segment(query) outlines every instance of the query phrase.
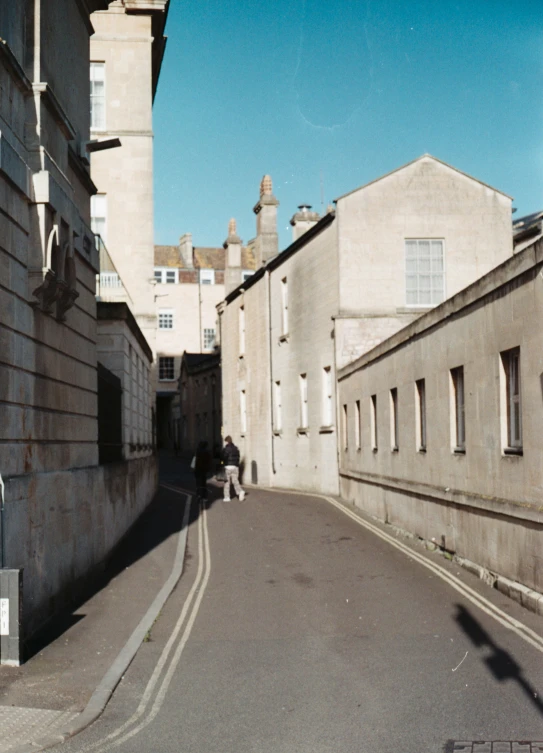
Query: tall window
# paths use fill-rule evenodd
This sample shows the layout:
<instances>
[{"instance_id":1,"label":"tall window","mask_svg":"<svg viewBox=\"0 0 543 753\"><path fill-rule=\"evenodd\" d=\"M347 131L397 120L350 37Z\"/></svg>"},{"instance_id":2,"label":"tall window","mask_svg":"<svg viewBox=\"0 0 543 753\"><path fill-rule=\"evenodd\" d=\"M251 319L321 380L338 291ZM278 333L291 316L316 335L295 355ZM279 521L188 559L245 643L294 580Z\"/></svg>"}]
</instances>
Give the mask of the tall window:
<instances>
[{"instance_id":1,"label":"tall window","mask_svg":"<svg viewBox=\"0 0 543 753\"><path fill-rule=\"evenodd\" d=\"M361 449L361 421L360 400L355 401L355 437L356 449L359 450Z\"/></svg>"},{"instance_id":2,"label":"tall window","mask_svg":"<svg viewBox=\"0 0 543 753\"><path fill-rule=\"evenodd\" d=\"M215 284L215 269L200 269L199 276L200 284L208 284L212 285Z\"/></svg>"},{"instance_id":3,"label":"tall window","mask_svg":"<svg viewBox=\"0 0 543 753\"><path fill-rule=\"evenodd\" d=\"M241 433L245 434L247 430L247 415L246 394L246 390L240 390L240 423Z\"/></svg>"},{"instance_id":4,"label":"tall window","mask_svg":"<svg viewBox=\"0 0 543 753\"><path fill-rule=\"evenodd\" d=\"M173 323L174 313L172 309L159 309L159 313L158 317L159 321L159 329L173 329Z\"/></svg>"},{"instance_id":5,"label":"tall window","mask_svg":"<svg viewBox=\"0 0 543 753\"><path fill-rule=\"evenodd\" d=\"M504 376L505 395L506 433L504 451L508 453L522 454L522 420L521 395L520 350L518 347L501 354Z\"/></svg>"},{"instance_id":6,"label":"tall window","mask_svg":"<svg viewBox=\"0 0 543 753\"><path fill-rule=\"evenodd\" d=\"M326 427L331 426L333 422L333 401L332 378L331 366L323 368L323 426Z\"/></svg>"},{"instance_id":7,"label":"tall window","mask_svg":"<svg viewBox=\"0 0 543 753\"><path fill-rule=\"evenodd\" d=\"M377 419L377 395L371 395L370 406L370 415L371 437L372 449L375 453L378 449L378 442Z\"/></svg>"},{"instance_id":8,"label":"tall window","mask_svg":"<svg viewBox=\"0 0 543 753\"><path fill-rule=\"evenodd\" d=\"M465 411L464 370L461 366L451 370L451 382L453 391L454 419L454 451L460 453L465 452Z\"/></svg>"},{"instance_id":9,"label":"tall window","mask_svg":"<svg viewBox=\"0 0 543 753\"><path fill-rule=\"evenodd\" d=\"M406 305L411 306L430 306L440 304L444 299L444 274L443 251L443 240L419 240L413 239L405 241L406 297Z\"/></svg>"},{"instance_id":10,"label":"tall window","mask_svg":"<svg viewBox=\"0 0 543 753\"><path fill-rule=\"evenodd\" d=\"M286 277L281 280L281 290L282 312L282 334L284 335L288 334L289 330L288 307L288 282Z\"/></svg>"},{"instance_id":11,"label":"tall window","mask_svg":"<svg viewBox=\"0 0 543 753\"><path fill-rule=\"evenodd\" d=\"M342 419L343 417L342 426L342 431L343 447L346 452L348 449L348 408L347 404L344 404L342 414L343 412Z\"/></svg>"},{"instance_id":12,"label":"tall window","mask_svg":"<svg viewBox=\"0 0 543 753\"><path fill-rule=\"evenodd\" d=\"M91 197L91 228L94 233L99 234L107 245L107 199L105 194L96 194Z\"/></svg>"},{"instance_id":13,"label":"tall window","mask_svg":"<svg viewBox=\"0 0 543 753\"><path fill-rule=\"evenodd\" d=\"M206 350L213 349L215 345L215 337L216 333L215 329L211 328L204 328L203 333L203 348Z\"/></svg>"},{"instance_id":14,"label":"tall window","mask_svg":"<svg viewBox=\"0 0 543 753\"><path fill-rule=\"evenodd\" d=\"M242 305L239 310L239 353L242 357L245 353L245 310Z\"/></svg>"},{"instance_id":15,"label":"tall window","mask_svg":"<svg viewBox=\"0 0 543 753\"><path fill-rule=\"evenodd\" d=\"M398 451L399 447L398 416L398 393L397 388L392 388L390 391L390 423L391 445L391 451Z\"/></svg>"},{"instance_id":16,"label":"tall window","mask_svg":"<svg viewBox=\"0 0 543 753\"><path fill-rule=\"evenodd\" d=\"M282 430L282 405L281 388L281 384L279 380L274 383L274 429L278 432Z\"/></svg>"},{"instance_id":17,"label":"tall window","mask_svg":"<svg viewBox=\"0 0 543 753\"><path fill-rule=\"evenodd\" d=\"M91 62L90 67L90 126L91 130L100 130L102 131L106 129L106 111L105 88L105 63Z\"/></svg>"},{"instance_id":18,"label":"tall window","mask_svg":"<svg viewBox=\"0 0 543 753\"><path fill-rule=\"evenodd\" d=\"M421 452L426 452L426 407L425 384L424 378L416 381L415 385L416 411L417 448Z\"/></svg>"},{"instance_id":19,"label":"tall window","mask_svg":"<svg viewBox=\"0 0 543 753\"><path fill-rule=\"evenodd\" d=\"M159 357L159 380L166 381L170 381L175 379L174 361L174 357Z\"/></svg>"},{"instance_id":20,"label":"tall window","mask_svg":"<svg viewBox=\"0 0 543 753\"><path fill-rule=\"evenodd\" d=\"M300 378L300 428L308 428L308 401L307 378L307 374L301 374L299 380Z\"/></svg>"}]
</instances>

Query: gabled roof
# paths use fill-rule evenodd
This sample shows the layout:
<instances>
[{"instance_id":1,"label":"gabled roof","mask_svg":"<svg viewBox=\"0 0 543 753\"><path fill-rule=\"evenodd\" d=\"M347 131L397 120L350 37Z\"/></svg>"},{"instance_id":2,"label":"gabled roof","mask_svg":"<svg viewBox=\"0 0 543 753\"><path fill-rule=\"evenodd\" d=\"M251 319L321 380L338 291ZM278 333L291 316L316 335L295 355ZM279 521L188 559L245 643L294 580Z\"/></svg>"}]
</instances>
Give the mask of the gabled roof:
<instances>
[{"instance_id":1,"label":"gabled roof","mask_svg":"<svg viewBox=\"0 0 543 753\"><path fill-rule=\"evenodd\" d=\"M335 199L336 202L347 197L376 183L387 178L392 175L403 170L420 161L429 159L446 167L453 171L494 191L512 200L512 197L482 181L431 155L427 153L395 169L388 173L342 195Z\"/></svg>"}]
</instances>

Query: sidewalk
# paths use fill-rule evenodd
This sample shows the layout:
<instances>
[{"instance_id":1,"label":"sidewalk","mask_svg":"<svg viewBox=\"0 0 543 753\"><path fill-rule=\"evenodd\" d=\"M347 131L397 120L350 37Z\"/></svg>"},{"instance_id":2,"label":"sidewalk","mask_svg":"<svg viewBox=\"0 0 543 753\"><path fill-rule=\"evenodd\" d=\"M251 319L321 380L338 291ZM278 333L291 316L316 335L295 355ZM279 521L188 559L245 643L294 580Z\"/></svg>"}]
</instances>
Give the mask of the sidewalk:
<instances>
[{"instance_id":1,"label":"sidewalk","mask_svg":"<svg viewBox=\"0 0 543 753\"><path fill-rule=\"evenodd\" d=\"M15 668L0 665L0 753L21 753L25 750L37 751L72 734L98 716L159 612L161 607L181 575L186 543L186 532L183 528L186 496L160 486L156 497L111 558L84 602L72 612L61 615L41 634L34 639L30 649L32 655L23 666ZM160 482L192 489L192 474L183 461L163 455Z\"/></svg>"}]
</instances>

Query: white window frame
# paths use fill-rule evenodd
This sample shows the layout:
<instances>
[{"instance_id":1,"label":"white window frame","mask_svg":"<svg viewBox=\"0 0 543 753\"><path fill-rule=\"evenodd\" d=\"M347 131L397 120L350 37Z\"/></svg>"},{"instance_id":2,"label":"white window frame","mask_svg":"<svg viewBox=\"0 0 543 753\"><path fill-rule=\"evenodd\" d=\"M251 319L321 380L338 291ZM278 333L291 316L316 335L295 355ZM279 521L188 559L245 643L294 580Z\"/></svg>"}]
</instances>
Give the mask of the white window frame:
<instances>
[{"instance_id":1,"label":"white window frame","mask_svg":"<svg viewBox=\"0 0 543 753\"><path fill-rule=\"evenodd\" d=\"M108 217L107 194L103 193L99 193L91 196L91 228L94 233L102 238L103 242L107 245L107 233Z\"/></svg>"},{"instance_id":2,"label":"white window frame","mask_svg":"<svg viewBox=\"0 0 543 753\"><path fill-rule=\"evenodd\" d=\"M282 432L282 406L281 385L281 381L274 381L274 432Z\"/></svg>"},{"instance_id":3,"label":"white window frame","mask_svg":"<svg viewBox=\"0 0 543 753\"><path fill-rule=\"evenodd\" d=\"M244 389L240 391L240 431L242 435L245 435L247 428L247 411L246 392Z\"/></svg>"},{"instance_id":4,"label":"white window frame","mask_svg":"<svg viewBox=\"0 0 543 753\"><path fill-rule=\"evenodd\" d=\"M427 424L426 401L426 390L425 379L420 379L415 381L416 427L416 441L417 451L425 453L427 449Z\"/></svg>"},{"instance_id":5,"label":"white window frame","mask_svg":"<svg viewBox=\"0 0 543 753\"><path fill-rule=\"evenodd\" d=\"M323 408L322 423L323 427L331 427L333 424L333 394L332 373L331 366L323 367Z\"/></svg>"},{"instance_id":6,"label":"white window frame","mask_svg":"<svg viewBox=\"0 0 543 753\"><path fill-rule=\"evenodd\" d=\"M249 278L253 276L254 272L253 270L242 270L242 281L244 282L248 280Z\"/></svg>"},{"instance_id":7,"label":"white window frame","mask_svg":"<svg viewBox=\"0 0 543 753\"><path fill-rule=\"evenodd\" d=\"M239 312L239 356L242 357L245 355L246 341L245 318L245 307L240 305Z\"/></svg>"},{"instance_id":8,"label":"white window frame","mask_svg":"<svg viewBox=\"0 0 543 753\"><path fill-rule=\"evenodd\" d=\"M288 301L288 281L286 276L281 281L281 327L281 333L284 337L289 334L289 324Z\"/></svg>"},{"instance_id":9,"label":"white window frame","mask_svg":"<svg viewBox=\"0 0 543 753\"><path fill-rule=\"evenodd\" d=\"M463 365L450 370L451 406L451 441L453 452L459 454L465 454L466 429L465 424L465 393L464 370Z\"/></svg>"},{"instance_id":10,"label":"white window frame","mask_svg":"<svg viewBox=\"0 0 543 753\"><path fill-rule=\"evenodd\" d=\"M201 285L215 285L215 270L207 268L201 268L199 271L199 280Z\"/></svg>"},{"instance_id":11,"label":"white window frame","mask_svg":"<svg viewBox=\"0 0 543 753\"><path fill-rule=\"evenodd\" d=\"M408 238L404 240L405 262L405 294L406 306L410 308L428 308L438 305L444 301L446 296L445 275L445 255L444 240L437 238ZM428 283L426 287L420 286L423 281Z\"/></svg>"},{"instance_id":12,"label":"white window frame","mask_svg":"<svg viewBox=\"0 0 543 753\"><path fill-rule=\"evenodd\" d=\"M174 309L169 308L167 309L162 308L158 310L158 328L161 330L174 330Z\"/></svg>"},{"instance_id":13,"label":"white window frame","mask_svg":"<svg viewBox=\"0 0 543 753\"><path fill-rule=\"evenodd\" d=\"M306 430L309 424L308 405L308 393L307 372L299 375L300 399L300 428Z\"/></svg>"},{"instance_id":14,"label":"white window frame","mask_svg":"<svg viewBox=\"0 0 543 753\"><path fill-rule=\"evenodd\" d=\"M361 409L360 400L355 400L355 442L356 450L359 451L361 450Z\"/></svg>"},{"instance_id":15,"label":"white window frame","mask_svg":"<svg viewBox=\"0 0 543 753\"><path fill-rule=\"evenodd\" d=\"M215 346L216 338L216 328L203 328L203 350L213 350ZM212 335L209 334L212 333Z\"/></svg>"},{"instance_id":16,"label":"white window frame","mask_svg":"<svg viewBox=\"0 0 543 753\"><path fill-rule=\"evenodd\" d=\"M178 284L179 280L179 272L178 268L164 267L154 267L154 277L159 284Z\"/></svg>"},{"instance_id":17,"label":"white window frame","mask_svg":"<svg viewBox=\"0 0 543 753\"><path fill-rule=\"evenodd\" d=\"M159 381L175 381L175 358L172 356L159 356L159 364L158 362L159 370ZM167 361L171 361L171 370L172 376L161 376L166 370L166 364L163 362ZM169 367L167 372L170 373Z\"/></svg>"},{"instance_id":18,"label":"white window frame","mask_svg":"<svg viewBox=\"0 0 543 753\"><path fill-rule=\"evenodd\" d=\"M522 393L520 348L517 347L500 353L501 369L501 395L500 400L502 411L502 445L504 454L510 454L523 455L522 408Z\"/></svg>"},{"instance_id":19,"label":"white window frame","mask_svg":"<svg viewBox=\"0 0 543 753\"><path fill-rule=\"evenodd\" d=\"M90 61L90 131L105 131L107 122L106 113L106 66L105 62L95 61ZM96 104L101 105L101 109L102 117L100 118L97 111ZM100 89L100 93L96 94L96 88Z\"/></svg>"},{"instance_id":20,"label":"white window frame","mask_svg":"<svg viewBox=\"0 0 543 753\"><path fill-rule=\"evenodd\" d=\"M342 417L342 432L343 448L345 452L348 451L348 408L347 404L343 404Z\"/></svg>"}]
</instances>

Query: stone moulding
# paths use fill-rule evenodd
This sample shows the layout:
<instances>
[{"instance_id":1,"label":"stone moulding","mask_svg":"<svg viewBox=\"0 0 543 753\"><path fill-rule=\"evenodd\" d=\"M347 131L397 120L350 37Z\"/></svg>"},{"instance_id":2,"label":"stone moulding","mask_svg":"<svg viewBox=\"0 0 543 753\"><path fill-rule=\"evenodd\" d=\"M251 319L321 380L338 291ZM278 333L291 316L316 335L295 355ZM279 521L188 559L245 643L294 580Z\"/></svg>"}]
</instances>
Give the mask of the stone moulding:
<instances>
[{"instance_id":1,"label":"stone moulding","mask_svg":"<svg viewBox=\"0 0 543 753\"><path fill-rule=\"evenodd\" d=\"M69 243L64 243L61 250L59 244L59 226L55 224L49 234L46 252L46 265L40 269L29 269L29 278L32 295L35 299L32 303L34 307L47 314L55 314L58 321L65 321L66 313L74 304L79 295L76 289L76 272L73 246ZM57 255L55 260L54 252L55 246L57 250Z\"/></svg>"}]
</instances>

